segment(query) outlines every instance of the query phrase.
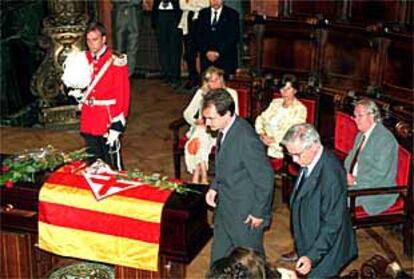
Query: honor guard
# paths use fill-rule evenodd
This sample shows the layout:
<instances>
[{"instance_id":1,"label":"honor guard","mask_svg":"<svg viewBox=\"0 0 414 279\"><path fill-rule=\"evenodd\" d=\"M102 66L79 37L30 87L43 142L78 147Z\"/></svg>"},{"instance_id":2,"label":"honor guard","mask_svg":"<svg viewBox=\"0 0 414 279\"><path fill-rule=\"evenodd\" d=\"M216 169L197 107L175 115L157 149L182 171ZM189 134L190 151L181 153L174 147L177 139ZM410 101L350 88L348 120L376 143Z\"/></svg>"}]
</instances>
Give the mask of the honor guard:
<instances>
[{"instance_id":1,"label":"honor guard","mask_svg":"<svg viewBox=\"0 0 414 279\"><path fill-rule=\"evenodd\" d=\"M114 54L106 45L106 29L101 23L91 22L86 31L86 38L88 51L81 53L86 58L89 69L90 77L90 82L86 89L79 94L80 90L76 90L69 93L75 96L79 102L81 111L80 128L81 133L84 138L89 153L93 156L91 160L101 159L115 169L121 170L122 168L120 136L125 128L128 114L130 98L130 86L128 76L128 68L126 55ZM68 71L69 65L66 65L65 72Z\"/></svg>"}]
</instances>

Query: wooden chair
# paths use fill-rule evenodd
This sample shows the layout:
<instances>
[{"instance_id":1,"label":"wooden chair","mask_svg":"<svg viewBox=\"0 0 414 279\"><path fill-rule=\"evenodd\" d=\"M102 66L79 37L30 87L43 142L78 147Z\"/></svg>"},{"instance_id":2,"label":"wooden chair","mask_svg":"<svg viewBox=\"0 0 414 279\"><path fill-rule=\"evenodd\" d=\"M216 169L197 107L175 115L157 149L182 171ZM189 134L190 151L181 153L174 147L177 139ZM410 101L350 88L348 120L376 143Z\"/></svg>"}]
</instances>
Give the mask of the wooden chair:
<instances>
[{"instance_id":1,"label":"wooden chair","mask_svg":"<svg viewBox=\"0 0 414 279\"><path fill-rule=\"evenodd\" d=\"M299 173L299 166L291 160L291 158L285 154L284 159L278 159L272 158L271 163L274 171L277 172L281 171L282 181L282 201L286 203L289 201L289 198L292 191L292 185L293 177L296 177ZM309 96L298 96L299 101L303 103L307 109L307 116L306 123L315 125L318 121L318 115L319 95L311 95Z\"/></svg>"},{"instance_id":2,"label":"wooden chair","mask_svg":"<svg viewBox=\"0 0 414 279\"><path fill-rule=\"evenodd\" d=\"M183 131L188 130L189 126L183 117L182 117L170 123L169 128L172 132L173 140L172 150L173 148L173 154L174 174L177 179L181 179L181 160L184 155L184 148L186 143L188 139L185 134L183 136ZM236 81L226 83L231 88L236 90L238 94L239 116L245 118L249 118L250 109L251 87L244 83L240 84L245 87L234 88L229 85L237 85ZM180 129L186 126L186 129Z\"/></svg>"},{"instance_id":3,"label":"wooden chair","mask_svg":"<svg viewBox=\"0 0 414 279\"><path fill-rule=\"evenodd\" d=\"M337 111L335 114L335 121L334 142L334 146L333 150L337 157L343 162L353 146L358 130L354 120L352 119L351 115L341 111Z\"/></svg>"},{"instance_id":4,"label":"wooden chair","mask_svg":"<svg viewBox=\"0 0 414 279\"><path fill-rule=\"evenodd\" d=\"M348 196L350 200L350 205L349 209L353 225L356 229L361 228L386 225L402 224L403 228L403 239L404 253L408 255L413 255L413 249L414 243L412 238L413 232L413 220L409 217L412 214L413 206L411 183L412 155L410 152L400 145L398 152L398 165L396 181L396 187L383 187L364 189L356 189L348 191ZM374 215L368 215L361 206L356 206L355 202L357 197L366 196L371 196L389 194L394 194L399 193L399 197L393 205L382 213Z\"/></svg>"}]
</instances>

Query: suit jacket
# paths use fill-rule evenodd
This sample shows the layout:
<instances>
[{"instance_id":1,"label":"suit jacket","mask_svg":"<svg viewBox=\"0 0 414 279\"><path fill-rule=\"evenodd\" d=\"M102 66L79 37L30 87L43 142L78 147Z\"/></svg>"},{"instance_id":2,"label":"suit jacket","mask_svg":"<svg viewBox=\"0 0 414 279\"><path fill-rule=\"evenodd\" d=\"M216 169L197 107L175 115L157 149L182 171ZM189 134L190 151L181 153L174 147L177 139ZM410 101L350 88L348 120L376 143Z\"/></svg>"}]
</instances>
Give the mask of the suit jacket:
<instances>
[{"instance_id":1,"label":"suit jacket","mask_svg":"<svg viewBox=\"0 0 414 279\"><path fill-rule=\"evenodd\" d=\"M230 128L223 141L219 152L216 158L215 180L212 183L211 187L218 192L218 202L216 210L216 217L221 216L226 224L233 224L231 228L234 232L240 227L245 225L243 222L249 214L264 219L263 228L269 224L271 217L271 203L273 195L273 190L274 174L262 143L252 127L248 122L243 119L236 117L235 121Z\"/></svg>"},{"instance_id":2,"label":"suit jacket","mask_svg":"<svg viewBox=\"0 0 414 279\"><path fill-rule=\"evenodd\" d=\"M378 122L375 126L364 147L360 152L358 160L358 171L355 185L351 185L352 188L361 189L376 187L394 186L397 171L398 149L398 143L393 135L383 124ZM378 214L394 204L399 194L393 194L391 195L381 195L373 197L361 197L356 200L356 205L362 205L365 211L369 214ZM355 140L353 148L349 153L345 161L345 168L350 173L350 166L360 143L362 138L362 133L358 133Z\"/></svg>"},{"instance_id":3,"label":"suit jacket","mask_svg":"<svg viewBox=\"0 0 414 279\"><path fill-rule=\"evenodd\" d=\"M291 218L295 247L299 256L308 256L312 261L312 271L307 278L328 278L326 277L337 275L341 268L357 255L357 246L355 236L351 223L347 208L347 190L346 175L344 170L340 163L331 151L324 149L321 157L310 174L305 180L299 190L295 188L291 197Z\"/></svg>"},{"instance_id":4,"label":"suit jacket","mask_svg":"<svg viewBox=\"0 0 414 279\"><path fill-rule=\"evenodd\" d=\"M217 24L214 29L211 24L211 9L210 7L202 9L199 14L198 30L196 39L200 51L202 67L206 68L211 65L217 66L225 71L226 75L234 73L238 65L237 45L240 37L239 16L238 12L231 8L224 5ZM219 59L214 63L209 62L206 57L206 53L210 50L216 51L220 53Z\"/></svg>"}]
</instances>

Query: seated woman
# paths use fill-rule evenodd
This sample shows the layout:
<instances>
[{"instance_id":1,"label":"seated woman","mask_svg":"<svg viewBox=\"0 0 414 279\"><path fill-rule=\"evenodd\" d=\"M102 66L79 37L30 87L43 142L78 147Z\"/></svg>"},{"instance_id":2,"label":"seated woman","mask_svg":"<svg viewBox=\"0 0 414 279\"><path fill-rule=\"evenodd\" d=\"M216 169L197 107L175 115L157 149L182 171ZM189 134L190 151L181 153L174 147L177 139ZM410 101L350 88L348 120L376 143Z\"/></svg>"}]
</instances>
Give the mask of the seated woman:
<instances>
[{"instance_id":1,"label":"seated woman","mask_svg":"<svg viewBox=\"0 0 414 279\"><path fill-rule=\"evenodd\" d=\"M256 118L255 127L256 131L259 135L262 141L268 148L267 155L273 158L282 159L283 157L283 152L282 148L279 144L286 131L293 125L306 122L307 112L306 107L294 96L297 92L297 81L294 75L285 75L282 80L282 87L280 90L282 98L276 98L270 103L269 107Z\"/></svg>"},{"instance_id":2,"label":"seated woman","mask_svg":"<svg viewBox=\"0 0 414 279\"><path fill-rule=\"evenodd\" d=\"M297 279L296 273L292 270L288 270L283 268L273 268L261 255L250 248L236 247L229 256L218 260L214 262L206 276L207 279L274 279Z\"/></svg>"},{"instance_id":3,"label":"seated woman","mask_svg":"<svg viewBox=\"0 0 414 279\"><path fill-rule=\"evenodd\" d=\"M203 76L203 84L196 92L188 107L184 111L183 115L187 123L191 126L187 134L188 140L185 146L185 161L187 169L192 175L192 182L197 183L208 184L208 177L207 173L208 167L208 159L212 148L215 144L215 139L207 130L201 112L203 97L208 91L221 88L225 88L233 98L235 102L235 113L238 114L238 98L237 92L233 89L225 87L224 76L224 71L212 66L206 70Z\"/></svg>"}]
</instances>

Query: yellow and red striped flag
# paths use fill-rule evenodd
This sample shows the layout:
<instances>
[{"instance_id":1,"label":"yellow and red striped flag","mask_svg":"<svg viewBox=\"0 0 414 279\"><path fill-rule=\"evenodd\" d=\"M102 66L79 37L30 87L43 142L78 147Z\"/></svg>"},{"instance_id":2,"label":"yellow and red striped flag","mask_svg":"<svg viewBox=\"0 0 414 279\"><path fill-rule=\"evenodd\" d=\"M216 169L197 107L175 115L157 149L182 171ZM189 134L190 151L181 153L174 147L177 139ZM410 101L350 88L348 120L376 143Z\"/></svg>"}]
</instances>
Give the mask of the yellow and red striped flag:
<instances>
[{"instance_id":1,"label":"yellow and red striped flag","mask_svg":"<svg viewBox=\"0 0 414 279\"><path fill-rule=\"evenodd\" d=\"M51 175L42 187L39 196L39 248L60 255L102 262L153 271L158 271L158 256L160 237L160 225L163 207L172 191L159 189L148 185L144 185L118 193L99 201L95 197L85 179L78 171L74 173L70 169L76 169L76 163L58 169ZM110 179L108 183L113 183L117 179Z\"/></svg>"}]
</instances>

